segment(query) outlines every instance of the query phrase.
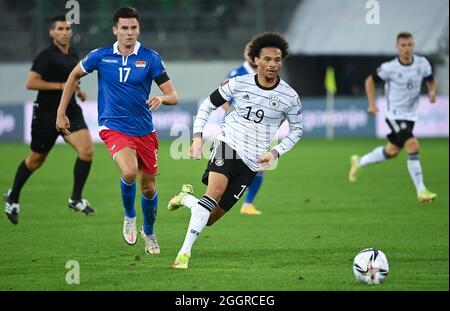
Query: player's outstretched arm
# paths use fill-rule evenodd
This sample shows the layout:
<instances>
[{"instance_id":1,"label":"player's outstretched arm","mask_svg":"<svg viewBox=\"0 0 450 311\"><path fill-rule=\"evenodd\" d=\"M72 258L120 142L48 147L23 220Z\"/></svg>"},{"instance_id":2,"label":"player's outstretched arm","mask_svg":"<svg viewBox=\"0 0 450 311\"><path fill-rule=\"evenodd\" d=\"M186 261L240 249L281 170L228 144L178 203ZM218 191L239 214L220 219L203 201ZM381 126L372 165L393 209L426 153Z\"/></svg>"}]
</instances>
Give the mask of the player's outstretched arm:
<instances>
[{"instance_id":1,"label":"player's outstretched arm","mask_svg":"<svg viewBox=\"0 0 450 311\"><path fill-rule=\"evenodd\" d=\"M76 91L76 95L82 102L86 101L87 97L87 96L86 92L82 91L79 85L78 84Z\"/></svg>"},{"instance_id":2,"label":"player's outstretched arm","mask_svg":"<svg viewBox=\"0 0 450 311\"><path fill-rule=\"evenodd\" d=\"M272 149L271 151L264 152L260 157L257 162L261 164L261 168L264 170L270 167L273 163L279 156L278 152L276 150Z\"/></svg>"},{"instance_id":3,"label":"player's outstretched arm","mask_svg":"<svg viewBox=\"0 0 450 311\"><path fill-rule=\"evenodd\" d=\"M437 82L436 78L431 79L433 80L427 81L428 95L431 103L435 103L436 102L436 98Z\"/></svg>"},{"instance_id":4,"label":"player's outstretched arm","mask_svg":"<svg viewBox=\"0 0 450 311\"><path fill-rule=\"evenodd\" d=\"M299 105L294 105L287 111L286 118L288 122L289 126L289 130L286 136L282 139L280 143L273 147L270 151L263 154L259 160L263 168L264 169L270 166L276 158L280 157L293 148L300 140L302 136L303 132L303 119L302 117L303 111L299 98L298 100ZM267 154L271 152L271 155Z\"/></svg>"},{"instance_id":5,"label":"player's outstretched arm","mask_svg":"<svg viewBox=\"0 0 450 311\"><path fill-rule=\"evenodd\" d=\"M161 104L168 105L175 105L179 102L179 98L171 80L169 80L159 85L159 87L164 95L160 96L152 96L147 100L147 104L150 106L150 110L153 111L158 109L161 105Z\"/></svg>"},{"instance_id":6,"label":"player's outstretched arm","mask_svg":"<svg viewBox=\"0 0 450 311\"><path fill-rule=\"evenodd\" d=\"M189 156L194 159L198 160L201 159L202 156L203 144L201 135L197 133L198 134L194 134L194 137L192 141L192 144L189 151Z\"/></svg>"},{"instance_id":7,"label":"player's outstretched arm","mask_svg":"<svg viewBox=\"0 0 450 311\"><path fill-rule=\"evenodd\" d=\"M216 90L207 98L200 105L194 122L193 131L193 142L189 151L190 157L194 159L201 159L203 146L202 139L202 135L204 127L209 119L212 112L226 102L226 100L222 98L218 90Z\"/></svg>"},{"instance_id":8,"label":"player's outstretched arm","mask_svg":"<svg viewBox=\"0 0 450 311\"><path fill-rule=\"evenodd\" d=\"M65 83L57 82L50 82L43 80L42 76L38 73L34 71L30 71L27 78L26 87L28 90L47 91L61 91L64 89Z\"/></svg>"},{"instance_id":9,"label":"player's outstretched arm","mask_svg":"<svg viewBox=\"0 0 450 311\"><path fill-rule=\"evenodd\" d=\"M79 84L79 80L86 74L81 68L79 63L72 71L65 85L63 93L60 102L57 112L56 126L57 130L62 132L66 135L71 135L67 128L70 128L70 122L66 115L66 111L70 100L73 95Z\"/></svg>"},{"instance_id":10,"label":"player's outstretched arm","mask_svg":"<svg viewBox=\"0 0 450 311\"><path fill-rule=\"evenodd\" d=\"M368 111L369 114L374 115L376 114L378 110L376 106L375 91L375 82L372 76L370 74L365 81L365 89L369 104Z\"/></svg>"}]
</instances>

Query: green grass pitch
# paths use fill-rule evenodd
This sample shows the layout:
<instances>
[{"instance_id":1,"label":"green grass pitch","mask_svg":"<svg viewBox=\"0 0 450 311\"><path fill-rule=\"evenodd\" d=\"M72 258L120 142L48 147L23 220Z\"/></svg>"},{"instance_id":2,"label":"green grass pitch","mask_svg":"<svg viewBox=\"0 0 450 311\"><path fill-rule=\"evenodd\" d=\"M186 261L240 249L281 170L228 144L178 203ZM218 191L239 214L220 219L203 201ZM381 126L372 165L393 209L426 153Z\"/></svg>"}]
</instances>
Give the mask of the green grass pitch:
<instances>
[{"instance_id":1,"label":"green grass pitch","mask_svg":"<svg viewBox=\"0 0 450 311\"><path fill-rule=\"evenodd\" d=\"M364 153L386 141L371 139L349 139L332 141L305 139L281 159L277 169L266 173L265 181L255 203L264 213L260 216L239 215L240 202L226 216L213 226L205 229L194 246L189 270L172 270L171 265L183 241L190 214L186 208L169 213L166 207L169 198L178 192L182 183L192 183L197 196L202 195L205 187L199 182L207 161L172 160L169 154L170 141L160 142L160 172L157 181L160 202L156 227L162 254L153 257L144 253L143 242L140 238L135 246L127 246L122 237L123 210L121 204L118 170L103 145L96 145L94 163L84 193L98 213L90 218L67 209L67 201L72 185L72 175L75 153L66 145L56 146L45 164L28 182L22 192L20 221L18 226L11 225L4 215L0 219L0 290L295 290L449 290L449 166L448 139L421 139L421 161L427 186L439 196L433 204L424 205L417 202L414 189L407 170L405 154L385 163L368 167L362 171L356 184L346 181L351 153ZM352 272L352 260L356 253L367 247L380 248L387 255L391 270L386 282L377 287L357 283ZM0 147L0 190L5 191L10 186L15 170L28 151L27 145L2 143ZM80 263L80 285L67 285L64 279L68 270L65 266L70 259ZM138 224L142 223L140 199L136 196Z\"/></svg>"}]
</instances>

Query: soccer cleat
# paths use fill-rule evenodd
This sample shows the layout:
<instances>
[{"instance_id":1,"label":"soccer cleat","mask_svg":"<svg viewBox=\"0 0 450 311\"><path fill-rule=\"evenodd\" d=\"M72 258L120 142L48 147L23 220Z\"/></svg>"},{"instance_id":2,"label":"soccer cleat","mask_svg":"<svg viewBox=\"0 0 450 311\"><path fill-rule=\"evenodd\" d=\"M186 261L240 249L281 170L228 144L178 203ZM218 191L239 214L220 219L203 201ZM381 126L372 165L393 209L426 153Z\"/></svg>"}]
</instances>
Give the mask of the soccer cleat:
<instances>
[{"instance_id":1,"label":"soccer cleat","mask_svg":"<svg viewBox=\"0 0 450 311\"><path fill-rule=\"evenodd\" d=\"M357 178L357 172L360 167L359 165L359 161L360 159L358 155L352 155L351 158L351 167L348 176L350 182L356 182Z\"/></svg>"},{"instance_id":2,"label":"soccer cleat","mask_svg":"<svg viewBox=\"0 0 450 311\"><path fill-rule=\"evenodd\" d=\"M4 195L5 207L5 211L6 215L11 222L16 225L18 224L18 218L20 211L20 205L17 203L11 203L9 199L9 196L11 192L10 188Z\"/></svg>"},{"instance_id":3,"label":"soccer cleat","mask_svg":"<svg viewBox=\"0 0 450 311\"><path fill-rule=\"evenodd\" d=\"M170 200L167 207L169 211L173 211L185 205L182 204L182 199L188 194L193 194L193 186L189 184L184 184L182 187L181 192L177 195L175 196L171 199Z\"/></svg>"},{"instance_id":4,"label":"soccer cleat","mask_svg":"<svg viewBox=\"0 0 450 311\"><path fill-rule=\"evenodd\" d=\"M125 216L124 218L123 231L123 236L125 240L129 245L133 245L137 242L137 238L136 217L133 217L133 218Z\"/></svg>"},{"instance_id":5,"label":"soccer cleat","mask_svg":"<svg viewBox=\"0 0 450 311\"><path fill-rule=\"evenodd\" d=\"M419 193L418 194L418 200L423 203L431 203L437 196L437 194L435 193L430 192L427 188Z\"/></svg>"},{"instance_id":6,"label":"soccer cleat","mask_svg":"<svg viewBox=\"0 0 450 311\"><path fill-rule=\"evenodd\" d=\"M241 214L254 215L261 215L262 213L261 211L257 210L255 206L253 204L249 203L244 203L241 208L240 211Z\"/></svg>"},{"instance_id":7,"label":"soccer cleat","mask_svg":"<svg viewBox=\"0 0 450 311\"><path fill-rule=\"evenodd\" d=\"M142 227L140 228L141 235L145 242L145 249L146 253L151 254L159 254L160 252L160 250L157 239L155 234L147 235L144 231Z\"/></svg>"},{"instance_id":8,"label":"soccer cleat","mask_svg":"<svg viewBox=\"0 0 450 311\"><path fill-rule=\"evenodd\" d=\"M93 209L88 201L84 199L77 201L75 201L71 199L69 199L68 203L68 207L76 212L80 211L84 213L86 215L91 215L95 213L95 210Z\"/></svg>"},{"instance_id":9,"label":"soccer cleat","mask_svg":"<svg viewBox=\"0 0 450 311\"><path fill-rule=\"evenodd\" d=\"M189 260L190 256L188 254L184 253L185 254L178 254L172 266L173 268L178 269L187 269L188 267Z\"/></svg>"}]
</instances>

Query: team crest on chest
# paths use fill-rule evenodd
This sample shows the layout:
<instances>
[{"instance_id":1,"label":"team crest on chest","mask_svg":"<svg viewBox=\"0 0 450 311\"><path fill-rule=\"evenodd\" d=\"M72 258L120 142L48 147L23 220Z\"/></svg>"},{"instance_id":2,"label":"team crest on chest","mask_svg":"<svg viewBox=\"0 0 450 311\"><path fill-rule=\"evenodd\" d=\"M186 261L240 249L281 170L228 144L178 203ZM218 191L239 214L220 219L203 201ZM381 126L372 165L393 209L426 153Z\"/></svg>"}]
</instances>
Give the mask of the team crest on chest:
<instances>
[{"instance_id":1,"label":"team crest on chest","mask_svg":"<svg viewBox=\"0 0 450 311\"><path fill-rule=\"evenodd\" d=\"M135 64L136 68L145 68L147 64L147 62L145 61L139 60L135 62Z\"/></svg>"},{"instance_id":2,"label":"team crest on chest","mask_svg":"<svg viewBox=\"0 0 450 311\"><path fill-rule=\"evenodd\" d=\"M272 97L269 103L269 107L272 109L277 109L279 107L280 103L280 99L277 97Z\"/></svg>"}]
</instances>

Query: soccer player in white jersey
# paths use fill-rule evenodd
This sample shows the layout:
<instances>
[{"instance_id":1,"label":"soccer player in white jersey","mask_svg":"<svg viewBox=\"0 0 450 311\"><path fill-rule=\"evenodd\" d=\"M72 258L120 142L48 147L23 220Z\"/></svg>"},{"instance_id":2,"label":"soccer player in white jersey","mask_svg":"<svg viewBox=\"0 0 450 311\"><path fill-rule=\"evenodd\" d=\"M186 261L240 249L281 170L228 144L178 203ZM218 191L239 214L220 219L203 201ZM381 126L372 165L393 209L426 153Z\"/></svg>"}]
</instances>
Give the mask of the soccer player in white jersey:
<instances>
[{"instance_id":1,"label":"soccer player in white jersey","mask_svg":"<svg viewBox=\"0 0 450 311\"><path fill-rule=\"evenodd\" d=\"M416 120L421 86L423 79L427 82L428 93L431 104L436 102L436 80L433 76L431 66L425 57L413 54L414 43L412 34L407 32L400 32L397 37L398 57L388 62L383 63L376 73L367 78L365 84L369 105L368 111L372 116L377 113L375 97L375 83L384 81L387 104L386 121L392 131L387 136L388 141L387 145L378 147L361 157L354 154L351 158L351 168L349 172L349 182L355 182L359 169L370 164L378 163L397 156L404 147L408 154L407 167L412 180L416 188L418 200L426 204L436 198L437 194L428 190L424 183L422 170L419 158L420 144L413 134L413 128Z\"/></svg>"},{"instance_id":2,"label":"soccer player in white jersey","mask_svg":"<svg viewBox=\"0 0 450 311\"><path fill-rule=\"evenodd\" d=\"M282 36L276 33L264 33L253 39L250 49L250 55L257 65L257 73L234 77L226 81L200 105L193 129L194 136L189 155L195 159L200 159L202 154L202 132L211 112L234 97L234 102L223 123L212 150L211 156L202 180L207 186L206 192L202 198L198 199L192 195L192 185L183 185L181 193L169 200L168 209L172 211L184 205L191 210L191 216L185 240L173 264L174 268L187 268L193 244L206 225L211 225L224 215L237 202L260 169L265 169L272 165L273 161L287 152L300 140L303 131L302 124L302 107L298 94L278 76L284 59L288 54L288 44ZM282 122L287 119L289 123L289 133L279 144L270 149L271 141Z\"/></svg>"},{"instance_id":3,"label":"soccer player in white jersey","mask_svg":"<svg viewBox=\"0 0 450 311\"><path fill-rule=\"evenodd\" d=\"M243 205L241 206L240 213L250 215L261 215L261 211L257 209L253 203L259 191L264 179L264 175L263 171L258 171L254 178L252 182L247 189L246 194ZM257 69L256 65L249 55L251 41L246 43L243 54L244 60L245 60L241 66L237 68L232 71L227 75L227 80L237 76L241 76L249 74L255 74ZM233 98L230 103L226 103L222 106L227 112L231 107L234 102Z\"/></svg>"}]
</instances>

